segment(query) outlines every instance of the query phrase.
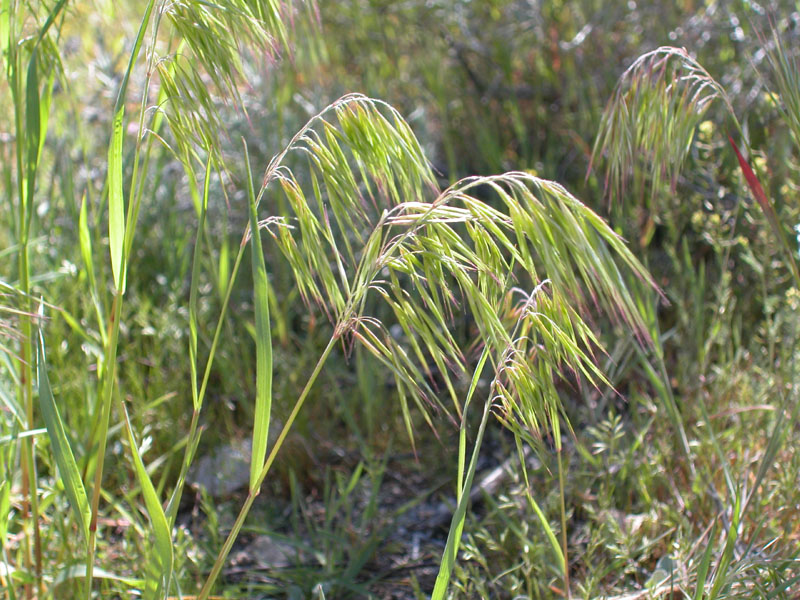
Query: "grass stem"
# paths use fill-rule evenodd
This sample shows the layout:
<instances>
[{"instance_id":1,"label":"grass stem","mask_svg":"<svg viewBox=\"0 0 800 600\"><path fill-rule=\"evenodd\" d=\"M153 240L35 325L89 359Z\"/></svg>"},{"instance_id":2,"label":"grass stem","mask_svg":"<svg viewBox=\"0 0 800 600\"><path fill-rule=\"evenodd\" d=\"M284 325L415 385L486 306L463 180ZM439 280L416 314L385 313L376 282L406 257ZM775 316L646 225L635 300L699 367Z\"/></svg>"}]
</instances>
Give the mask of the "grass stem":
<instances>
[{"instance_id":1,"label":"grass stem","mask_svg":"<svg viewBox=\"0 0 800 600\"><path fill-rule=\"evenodd\" d=\"M91 591L98 522L99 502L101 491L104 460L107 443L111 406L114 392L116 372L116 361L119 332L119 324L123 301L122 291L117 291L114 297L109 325L108 345L105 351L105 361L103 391L103 401L101 407L100 427L98 441L91 506L91 511L89 548L86 561L86 593L87 600L91 599Z\"/></svg>"},{"instance_id":2,"label":"grass stem","mask_svg":"<svg viewBox=\"0 0 800 600\"><path fill-rule=\"evenodd\" d=\"M569 573L569 565L567 539L567 529L565 499L564 476L562 453L562 447L559 446L556 451L558 467L559 492L561 524L562 550L564 559L563 564L564 593L567 600L571 599Z\"/></svg>"},{"instance_id":3,"label":"grass stem","mask_svg":"<svg viewBox=\"0 0 800 600\"><path fill-rule=\"evenodd\" d=\"M251 489L220 551L209 575L199 595L197 600L208 600L212 588L215 583L250 510L255 499L260 492L260 488L304 403L309 393L340 336L338 332L332 336L317 362L293 408L275 442L254 485Z\"/></svg>"}]
</instances>

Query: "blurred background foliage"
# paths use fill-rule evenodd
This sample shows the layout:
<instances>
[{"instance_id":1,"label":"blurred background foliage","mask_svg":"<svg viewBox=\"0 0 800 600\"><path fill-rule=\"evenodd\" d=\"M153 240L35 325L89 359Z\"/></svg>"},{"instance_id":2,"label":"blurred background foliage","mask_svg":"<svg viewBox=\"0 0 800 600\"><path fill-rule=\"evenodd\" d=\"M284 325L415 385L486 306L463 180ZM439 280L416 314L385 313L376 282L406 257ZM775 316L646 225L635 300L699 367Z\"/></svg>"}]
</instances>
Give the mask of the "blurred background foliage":
<instances>
[{"instance_id":1,"label":"blurred background foliage","mask_svg":"<svg viewBox=\"0 0 800 600\"><path fill-rule=\"evenodd\" d=\"M345 93L356 91L391 103L408 119L444 185L464 176L519 170L557 181L609 220L651 270L665 297L645 297L667 376L664 382L636 348L632 333L598 321L615 392L562 386L574 432L569 448L568 504L574 592L584 598L646 588L663 557L672 557L675 573L693 573L707 544L718 543L706 529L732 500L725 493L724 468L745 484L752 477L779 415L797 405L797 316L800 294L757 205L752 201L726 136L739 135L722 105L711 103L699 117L679 176L643 193L633 185L616 194L605 185L605 158L591 155L601 118L621 74L640 54L662 45L684 46L727 91L752 149L750 159L788 233L800 220L798 146L785 122L766 50L774 27L793 61L800 46L800 7L793 1L603 2L599 0L329 0L314 6L296 2L289 57L252 57L239 105L221 97L220 152L237 153L240 135L246 137L257 173L311 115ZM413 589L428 589L444 536L441 529L413 530L419 504L446 504L453 472L456 427L441 419L434 433L421 422L416 457L410 450L390 377L358 350L328 369L302 414L266 495L284 499L260 507L263 525L250 530L254 539L265 531L284 540L288 564L268 574L245 562L227 573L232 592L306 597L321 590L330 597L413 597ZM33 251L34 292L55 306L46 329L52 382L70 431L90 430L88 405L98 402L86 375L95 369L101 345L78 246L78 213L85 195L96 256L107 257L104 189L106 152L113 102L143 3L98 1L70 3L62 19L50 131L42 161ZM176 476L191 396L187 361L189 287L195 215L184 172L169 151L169 136L156 151L128 282L128 299L122 319L120 378L157 484L168 486ZM519 473L506 471L501 486L475 501L453 593L457 597L559 597L557 572L548 566L547 542L525 500ZM800 429L792 421L761 495L746 539L758 552L740 551L737 576L754 597L787 597L798 585L797 549L800 542ZM246 435L252 420L255 362L249 282L233 294L234 320L227 324L210 387L201 455ZM265 245L271 284L277 421L287 412L330 334L325 313L302 302L277 248ZM207 348L227 279L247 218L244 206L244 165L236 172L215 174L208 220L208 250L200 296L201 349ZM230 520L231 497L210 498L199 492L186 508L183 575L190 582L213 558L214 525ZM0 114L1 186L11 187L13 155L10 115ZM553 490L541 507L555 523L558 499L545 453L532 469L534 486ZM15 278L13 221L0 229L0 271L9 282ZM664 395L675 397L689 439L690 458L682 452L661 400ZM516 453L508 438L493 433L482 467L489 470ZM120 444L110 445L109 485L132 485ZM135 564L139 548L116 555L121 572ZM56 561L70 555L66 541L50 547ZM119 526L120 550L134 543ZM0 105L9 107L8 89L0 88ZM3 387L11 390L10 370L3 370Z\"/></svg>"}]
</instances>

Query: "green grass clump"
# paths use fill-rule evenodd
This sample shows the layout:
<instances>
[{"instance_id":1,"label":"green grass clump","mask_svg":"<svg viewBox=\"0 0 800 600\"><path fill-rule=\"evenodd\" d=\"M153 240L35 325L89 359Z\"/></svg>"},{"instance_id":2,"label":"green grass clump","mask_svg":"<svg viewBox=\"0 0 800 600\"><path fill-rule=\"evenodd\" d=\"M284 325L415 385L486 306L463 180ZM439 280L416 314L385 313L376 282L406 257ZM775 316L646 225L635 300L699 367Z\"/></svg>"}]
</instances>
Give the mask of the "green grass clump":
<instances>
[{"instance_id":1,"label":"green grass clump","mask_svg":"<svg viewBox=\"0 0 800 600\"><path fill-rule=\"evenodd\" d=\"M790 598L797 583L796 318L800 285L792 226L800 217L793 195L800 136L793 31L776 15L758 60L758 78L738 68L737 52L755 26L725 8L731 36L712 31L715 8L635 6L599 11L587 0L536 7L515 0L457 5L433 2L146 2L98 7L61 2L0 5L0 52L5 73L1 186L9 203L0 231L4 274L0 299L0 548L0 583L8 599L121 595L152 598L271 594L295 597L584 597ZM237 447L248 476L220 495L193 485L199 457ZM643 49L653 15L669 37L687 34L686 48ZM402 540L416 516L441 503L429 530ZM267 537L280 565L259 564L258 547ZM391 103L349 89L384 90Z\"/></svg>"}]
</instances>

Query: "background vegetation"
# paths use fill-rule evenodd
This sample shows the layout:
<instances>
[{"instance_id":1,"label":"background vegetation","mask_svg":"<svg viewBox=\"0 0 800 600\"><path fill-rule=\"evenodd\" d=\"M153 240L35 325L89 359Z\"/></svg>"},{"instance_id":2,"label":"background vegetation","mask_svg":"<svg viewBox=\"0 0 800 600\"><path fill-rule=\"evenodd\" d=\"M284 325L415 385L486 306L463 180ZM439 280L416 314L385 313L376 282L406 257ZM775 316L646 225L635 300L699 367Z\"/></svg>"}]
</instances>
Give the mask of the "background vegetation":
<instances>
[{"instance_id":1,"label":"background vegetation","mask_svg":"<svg viewBox=\"0 0 800 600\"><path fill-rule=\"evenodd\" d=\"M0 339L0 587L7 598L82 596L93 569L91 596L197 595L217 565L220 576L203 589L222 597L421 598L431 593L463 506L463 536L447 597L799 598L800 507L797 349L800 108L797 62L800 9L794 2L439 1L263 2L5 2L0 3L2 193ZM361 264L343 248L387 217L377 207L361 214L345 203L349 193L433 199L462 177L506 172L517 172L497 184L516 196L510 201L483 180L457 185L459 208L487 218L483 238L454 223L463 213L425 213L425 235L408 253L444 259L388 263L377 275L411 292L350 312L346 287L324 257L340 256L349 274ZM534 260L520 261L518 285L530 291L547 277L554 283L541 308L562 336L550 346L526 329L506 276L518 240L499 214L536 204L548 206L541 221L558 225L550 244L531 238ZM508 398L524 397L524 381L536 381L545 411L477 410L479 399L503 397L497 381L510 381ZM646 275L601 224L570 230L574 197L605 218L651 275ZM321 235L293 247L278 220L262 223L263 236L243 236L252 222L280 216ZM473 307L445 315L448 289L471 289L474 297L496 300L488 316ZM355 315L371 345L355 343L335 327ZM342 200L340 213L313 212L320 194ZM316 115L332 104L312 136L292 138ZM262 445L281 450L266 480ZM404 363L399 349L413 337L423 350ZM226 560L217 560L228 533L243 524ZM370 338L366 314L386 325L386 336ZM271 170L273 158L291 144L304 148ZM508 337L485 341L491 314ZM497 273L482 280L464 266L486 263ZM381 99L396 109L358 97L333 105L350 91ZM388 226L406 226L423 218L409 210ZM540 359L514 365L507 349ZM481 349L494 350L488 372L482 372ZM242 503L253 502L247 521L235 521ZM463 347L463 374L449 363ZM389 156L372 148L402 148Z\"/></svg>"}]
</instances>

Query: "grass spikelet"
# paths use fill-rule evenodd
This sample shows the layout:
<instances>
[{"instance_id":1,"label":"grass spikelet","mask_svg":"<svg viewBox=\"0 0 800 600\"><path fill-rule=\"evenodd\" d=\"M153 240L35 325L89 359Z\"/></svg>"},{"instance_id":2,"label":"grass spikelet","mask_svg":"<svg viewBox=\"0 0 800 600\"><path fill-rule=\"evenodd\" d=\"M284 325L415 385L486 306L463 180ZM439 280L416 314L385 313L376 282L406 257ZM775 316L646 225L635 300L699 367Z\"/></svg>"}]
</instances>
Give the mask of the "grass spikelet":
<instances>
[{"instance_id":1,"label":"grass spikelet","mask_svg":"<svg viewBox=\"0 0 800 600\"><path fill-rule=\"evenodd\" d=\"M605 160L605 192L610 199L621 201L629 185L637 199L650 205L657 211L658 196L663 192L663 184L667 183L674 189L683 164L688 154L696 128L711 103L718 98L723 102L730 116L736 119L726 92L711 76L684 48L661 47L639 57L620 77L612 97L605 109L593 149L590 168L603 156Z\"/></svg>"}]
</instances>

